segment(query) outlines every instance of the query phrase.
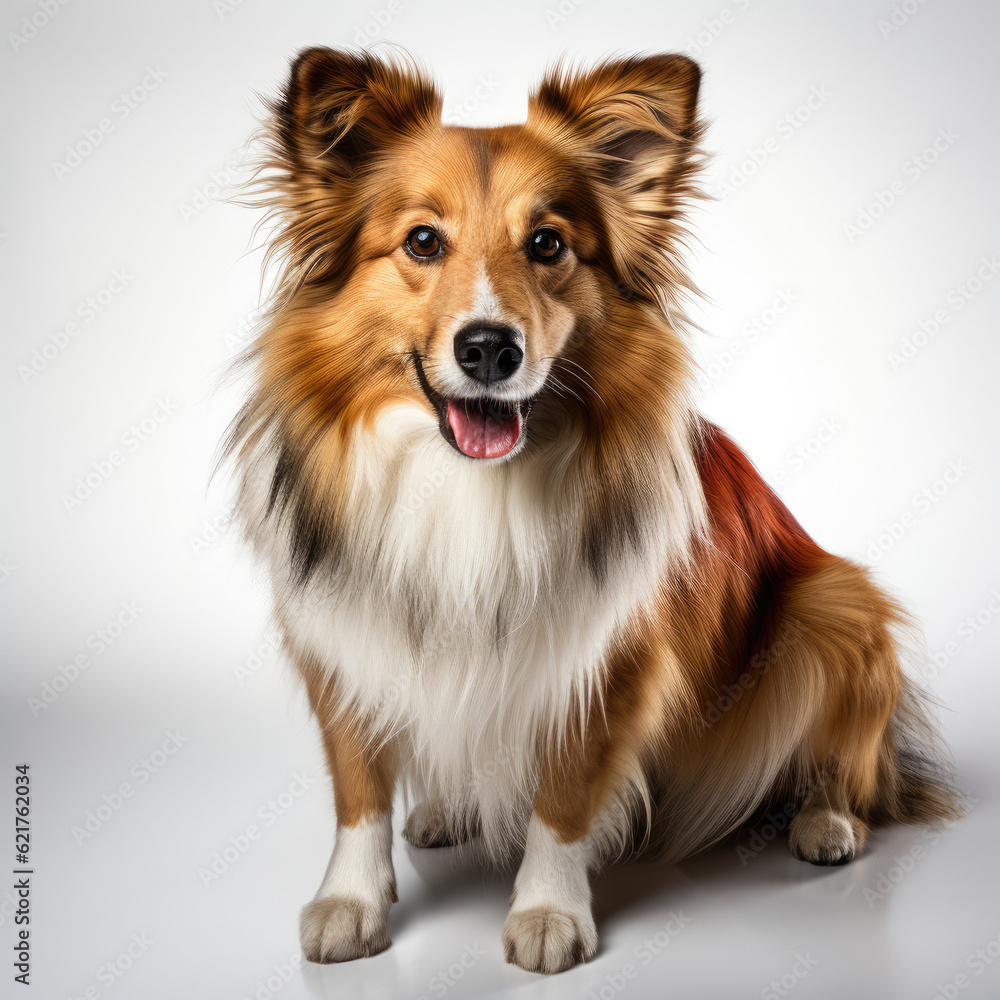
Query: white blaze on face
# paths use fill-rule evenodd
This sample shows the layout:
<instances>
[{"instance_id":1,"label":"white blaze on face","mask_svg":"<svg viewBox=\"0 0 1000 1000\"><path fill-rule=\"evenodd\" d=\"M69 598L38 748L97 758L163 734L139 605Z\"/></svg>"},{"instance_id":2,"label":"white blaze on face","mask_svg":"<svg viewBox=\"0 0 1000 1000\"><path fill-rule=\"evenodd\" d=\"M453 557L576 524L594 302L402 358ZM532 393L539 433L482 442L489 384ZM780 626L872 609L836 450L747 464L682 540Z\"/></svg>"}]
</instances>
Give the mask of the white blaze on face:
<instances>
[{"instance_id":1,"label":"white blaze on face","mask_svg":"<svg viewBox=\"0 0 1000 1000\"><path fill-rule=\"evenodd\" d=\"M475 271L469 308L450 318L450 336L444 336L431 382L446 404L445 417L457 449L471 458L491 460L509 458L522 447L524 425L529 403L543 387L550 361L532 362L527 356L527 345L522 321L505 307L490 278L485 261L479 260ZM519 356L506 374L488 381L475 377L477 366L485 359L472 354L479 336L493 337L488 332L491 328L499 332L504 344L516 348ZM461 335L462 351L469 350L470 372L458 360L456 347ZM498 341L484 338L482 351L501 351ZM498 360L491 357L488 364L492 367Z\"/></svg>"},{"instance_id":2,"label":"white blaze on face","mask_svg":"<svg viewBox=\"0 0 1000 1000\"><path fill-rule=\"evenodd\" d=\"M446 337L440 349L443 355L435 368L435 386L444 397L461 399L482 396L481 388L473 383L457 364L453 348L454 338L463 328L480 324L490 324L506 326L517 332L516 343L527 354L521 322L504 307L487 271L485 261L480 260L477 266L469 307L451 317L450 336ZM505 383L495 385L490 393L493 398L517 401L527 397L533 393L523 370Z\"/></svg>"},{"instance_id":3,"label":"white blaze on face","mask_svg":"<svg viewBox=\"0 0 1000 1000\"><path fill-rule=\"evenodd\" d=\"M503 315L501 304L486 270L485 263L480 261L475 282L473 303L467 318L462 323L483 321L500 323L506 321Z\"/></svg>"},{"instance_id":4,"label":"white blaze on face","mask_svg":"<svg viewBox=\"0 0 1000 1000\"><path fill-rule=\"evenodd\" d=\"M448 353L448 359L442 369L439 389L444 396L463 398L482 395L478 389L470 390L469 379L454 361L451 344L455 335L466 326L478 324L496 324L508 327L516 333L515 341L524 355L520 370L508 380L493 386L490 394L493 398L511 401L523 400L537 393L544 381L548 366L530 361L522 320L505 307L488 273L485 261L478 262L470 307L454 316L451 323L452 337L444 348Z\"/></svg>"}]
</instances>

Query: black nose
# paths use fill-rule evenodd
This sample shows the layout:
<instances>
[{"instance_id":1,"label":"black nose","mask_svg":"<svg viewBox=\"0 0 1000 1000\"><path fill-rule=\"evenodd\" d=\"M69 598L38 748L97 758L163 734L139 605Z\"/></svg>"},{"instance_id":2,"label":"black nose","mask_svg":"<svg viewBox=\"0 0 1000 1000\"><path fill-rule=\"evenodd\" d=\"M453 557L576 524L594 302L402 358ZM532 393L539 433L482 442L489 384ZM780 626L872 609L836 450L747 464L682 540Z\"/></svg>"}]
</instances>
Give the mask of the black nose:
<instances>
[{"instance_id":1,"label":"black nose","mask_svg":"<svg viewBox=\"0 0 1000 1000\"><path fill-rule=\"evenodd\" d=\"M471 377L487 385L507 379L517 371L523 359L523 352L517 344L517 333L512 327L483 324L470 324L459 331L455 337L455 356L461 368Z\"/></svg>"}]
</instances>

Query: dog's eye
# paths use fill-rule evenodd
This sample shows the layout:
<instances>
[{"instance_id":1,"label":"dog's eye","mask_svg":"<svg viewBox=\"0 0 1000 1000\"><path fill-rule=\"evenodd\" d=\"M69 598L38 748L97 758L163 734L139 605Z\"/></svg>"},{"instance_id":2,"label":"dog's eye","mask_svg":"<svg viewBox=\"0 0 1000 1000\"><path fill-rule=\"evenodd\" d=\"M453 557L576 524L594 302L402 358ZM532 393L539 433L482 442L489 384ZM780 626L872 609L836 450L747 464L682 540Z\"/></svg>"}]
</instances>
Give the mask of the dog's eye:
<instances>
[{"instance_id":1,"label":"dog's eye","mask_svg":"<svg viewBox=\"0 0 1000 1000\"><path fill-rule=\"evenodd\" d=\"M410 255L421 260L437 257L442 253L442 243L440 237L433 229L426 227L417 227L409 233L404 244L405 248Z\"/></svg>"},{"instance_id":2,"label":"dog's eye","mask_svg":"<svg viewBox=\"0 0 1000 1000\"><path fill-rule=\"evenodd\" d=\"M550 228L543 228L536 231L531 237L529 243L529 253L535 260L545 263L552 263L561 256L565 246L559 233Z\"/></svg>"}]
</instances>

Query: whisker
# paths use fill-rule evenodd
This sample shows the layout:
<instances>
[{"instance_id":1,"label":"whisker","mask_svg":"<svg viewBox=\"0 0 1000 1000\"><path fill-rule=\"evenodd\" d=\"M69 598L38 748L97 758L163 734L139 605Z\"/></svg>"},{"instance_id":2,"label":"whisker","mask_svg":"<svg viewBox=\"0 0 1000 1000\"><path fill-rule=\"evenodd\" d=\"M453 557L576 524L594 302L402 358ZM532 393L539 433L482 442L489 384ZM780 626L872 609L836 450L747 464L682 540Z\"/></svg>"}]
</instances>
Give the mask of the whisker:
<instances>
[{"instance_id":1,"label":"whisker","mask_svg":"<svg viewBox=\"0 0 1000 1000\"><path fill-rule=\"evenodd\" d=\"M553 388L559 396L569 395L578 400L581 404L585 403L584 399L579 394L564 383L555 375L550 374L549 378Z\"/></svg>"},{"instance_id":2,"label":"whisker","mask_svg":"<svg viewBox=\"0 0 1000 1000\"><path fill-rule=\"evenodd\" d=\"M603 398L591 380L592 376L582 365L568 358L554 354L543 359L544 360L553 360L553 368L560 364L571 365L580 371L567 371L565 374L574 378L586 389L596 397L601 403L605 402Z\"/></svg>"}]
</instances>

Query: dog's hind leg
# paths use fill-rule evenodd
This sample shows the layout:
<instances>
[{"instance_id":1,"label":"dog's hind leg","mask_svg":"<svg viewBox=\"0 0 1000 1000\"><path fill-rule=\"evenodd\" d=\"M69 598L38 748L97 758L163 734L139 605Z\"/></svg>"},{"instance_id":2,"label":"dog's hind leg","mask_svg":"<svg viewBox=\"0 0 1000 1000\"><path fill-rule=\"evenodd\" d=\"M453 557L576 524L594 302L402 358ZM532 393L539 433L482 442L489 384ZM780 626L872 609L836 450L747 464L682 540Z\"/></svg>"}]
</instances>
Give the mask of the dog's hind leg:
<instances>
[{"instance_id":1,"label":"dog's hind leg","mask_svg":"<svg viewBox=\"0 0 1000 1000\"><path fill-rule=\"evenodd\" d=\"M843 789L834 778L823 772L809 791L799 811L790 821L788 834L791 853L799 859L818 865L839 865L849 862L862 850L869 828L864 821L852 813Z\"/></svg>"},{"instance_id":2,"label":"dog's hind leg","mask_svg":"<svg viewBox=\"0 0 1000 1000\"><path fill-rule=\"evenodd\" d=\"M789 825L789 845L794 856L818 865L844 864L862 852L869 826L890 822L925 823L956 818L960 810L932 719L900 665L900 643L908 621L898 605L874 584L863 567L829 555L815 569L783 584L774 595L746 668L713 690L689 752L676 752L662 765L664 859L677 861L731 833L758 809L777 800L799 810Z\"/></svg>"},{"instance_id":3,"label":"dog's hind leg","mask_svg":"<svg viewBox=\"0 0 1000 1000\"><path fill-rule=\"evenodd\" d=\"M862 851L869 825L886 822L932 822L956 817L960 811L935 734L933 722L902 669L899 653L900 628L907 622L899 607L872 582L864 569L845 560L833 559L823 568L791 585L781 600L781 613L797 622L799 634L783 659L792 676L813 675L812 683L801 685L814 691L808 735L793 758L789 773L807 788L800 810L789 825L789 844L794 856L817 865L845 864Z\"/></svg>"}]
</instances>

